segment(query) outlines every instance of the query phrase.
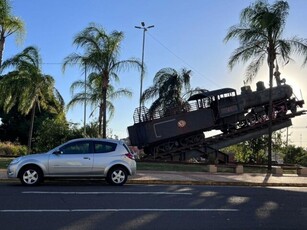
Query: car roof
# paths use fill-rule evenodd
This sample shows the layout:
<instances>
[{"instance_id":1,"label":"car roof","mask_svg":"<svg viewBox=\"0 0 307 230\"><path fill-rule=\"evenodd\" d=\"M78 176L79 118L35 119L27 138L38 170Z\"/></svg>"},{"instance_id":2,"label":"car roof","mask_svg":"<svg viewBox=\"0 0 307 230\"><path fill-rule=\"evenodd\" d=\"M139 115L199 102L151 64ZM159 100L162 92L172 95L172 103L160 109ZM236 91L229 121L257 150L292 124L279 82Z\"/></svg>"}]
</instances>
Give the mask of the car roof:
<instances>
[{"instance_id":1,"label":"car roof","mask_svg":"<svg viewBox=\"0 0 307 230\"><path fill-rule=\"evenodd\" d=\"M76 138L78 139L73 139L68 141L67 143L69 143L79 141L104 141L111 142L119 144L120 143L124 143L120 140L113 139L107 138Z\"/></svg>"}]
</instances>

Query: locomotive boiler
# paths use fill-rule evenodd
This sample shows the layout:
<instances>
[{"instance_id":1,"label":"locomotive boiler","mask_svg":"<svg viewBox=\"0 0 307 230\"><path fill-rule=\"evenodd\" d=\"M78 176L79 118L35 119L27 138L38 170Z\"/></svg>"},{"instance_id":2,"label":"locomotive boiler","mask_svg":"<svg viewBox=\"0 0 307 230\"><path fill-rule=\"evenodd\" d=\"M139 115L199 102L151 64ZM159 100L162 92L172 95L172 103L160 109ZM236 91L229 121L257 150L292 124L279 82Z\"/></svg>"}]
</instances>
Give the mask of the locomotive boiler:
<instances>
[{"instance_id":1,"label":"locomotive boiler","mask_svg":"<svg viewBox=\"0 0 307 230\"><path fill-rule=\"evenodd\" d=\"M245 127L267 122L268 118L269 98L269 89L265 88L263 82L258 82L256 91L252 91L248 85L241 88L241 94L237 95L236 90L231 88L224 88L212 91L202 90L192 95L188 100L189 106L182 108L170 108L168 113L159 112L150 115L145 107L136 108L134 115L134 125L128 127L129 138L131 146L136 146L140 149L144 149L145 154L156 155L191 145L204 142L204 132L214 130L219 130L225 133ZM276 86L272 88L273 113L272 116L274 120L285 115L290 111L295 114L298 107L303 107L304 100L298 100L293 94L292 88L283 81L278 81Z\"/></svg>"}]
</instances>

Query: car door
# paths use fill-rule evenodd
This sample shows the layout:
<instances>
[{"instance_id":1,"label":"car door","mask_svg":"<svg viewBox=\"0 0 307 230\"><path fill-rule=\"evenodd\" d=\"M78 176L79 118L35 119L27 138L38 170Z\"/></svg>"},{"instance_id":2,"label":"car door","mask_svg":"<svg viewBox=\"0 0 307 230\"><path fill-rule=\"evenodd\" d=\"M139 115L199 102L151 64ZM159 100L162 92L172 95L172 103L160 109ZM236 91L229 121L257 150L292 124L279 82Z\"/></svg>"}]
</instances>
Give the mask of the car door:
<instances>
[{"instance_id":1,"label":"car door","mask_svg":"<svg viewBox=\"0 0 307 230\"><path fill-rule=\"evenodd\" d=\"M117 145L117 144L112 142L104 141L94 141L93 144L94 157L93 168L93 175L100 176L107 176L105 175L104 174L104 170L112 164L112 162L117 161L115 160L120 160L120 153L116 153Z\"/></svg>"},{"instance_id":2,"label":"car door","mask_svg":"<svg viewBox=\"0 0 307 230\"><path fill-rule=\"evenodd\" d=\"M75 142L69 143L63 146L57 151L50 156L49 161L49 174L55 176L81 176L90 175L92 171L93 161L93 156L92 145L91 141L77 141Z\"/></svg>"}]
</instances>

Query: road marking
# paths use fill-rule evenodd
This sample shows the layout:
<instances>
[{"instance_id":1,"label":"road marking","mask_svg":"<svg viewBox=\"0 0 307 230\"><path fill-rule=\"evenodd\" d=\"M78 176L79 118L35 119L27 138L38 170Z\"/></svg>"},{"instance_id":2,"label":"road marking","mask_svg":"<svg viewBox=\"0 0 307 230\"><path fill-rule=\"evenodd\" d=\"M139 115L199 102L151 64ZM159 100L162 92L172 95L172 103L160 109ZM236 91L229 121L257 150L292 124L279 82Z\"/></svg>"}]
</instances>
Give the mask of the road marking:
<instances>
[{"instance_id":1,"label":"road marking","mask_svg":"<svg viewBox=\"0 0 307 230\"><path fill-rule=\"evenodd\" d=\"M192 195L192 193L180 192L61 192L39 191L24 191L21 193L26 194L52 194L71 195L101 195L99 194L106 195L112 194L123 195Z\"/></svg>"},{"instance_id":2,"label":"road marking","mask_svg":"<svg viewBox=\"0 0 307 230\"><path fill-rule=\"evenodd\" d=\"M39 210L33 209L28 209L30 210L24 209L20 209L22 210L0 210L0 213L35 213L56 212L236 212L240 210L238 209L53 209L37 209Z\"/></svg>"}]
</instances>

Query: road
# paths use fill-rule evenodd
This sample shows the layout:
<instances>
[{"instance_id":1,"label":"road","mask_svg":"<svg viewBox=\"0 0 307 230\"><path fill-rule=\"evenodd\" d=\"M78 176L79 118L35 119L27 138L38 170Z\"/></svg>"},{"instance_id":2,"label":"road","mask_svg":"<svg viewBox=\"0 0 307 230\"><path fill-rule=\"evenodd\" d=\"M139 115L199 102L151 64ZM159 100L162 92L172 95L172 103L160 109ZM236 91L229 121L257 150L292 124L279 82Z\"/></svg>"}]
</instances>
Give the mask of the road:
<instances>
[{"instance_id":1,"label":"road","mask_svg":"<svg viewBox=\"0 0 307 230\"><path fill-rule=\"evenodd\" d=\"M166 229L286 229L306 229L307 223L307 188L284 188L276 187L272 188L258 187L234 187L159 185L127 185L120 187L113 187L103 183L92 182L72 183L57 182L47 183L42 186L34 187L23 187L18 182L7 184L0 184L0 226L1 230L14 229L22 230L75 229L110 229L157 229L161 230Z\"/></svg>"}]
</instances>

